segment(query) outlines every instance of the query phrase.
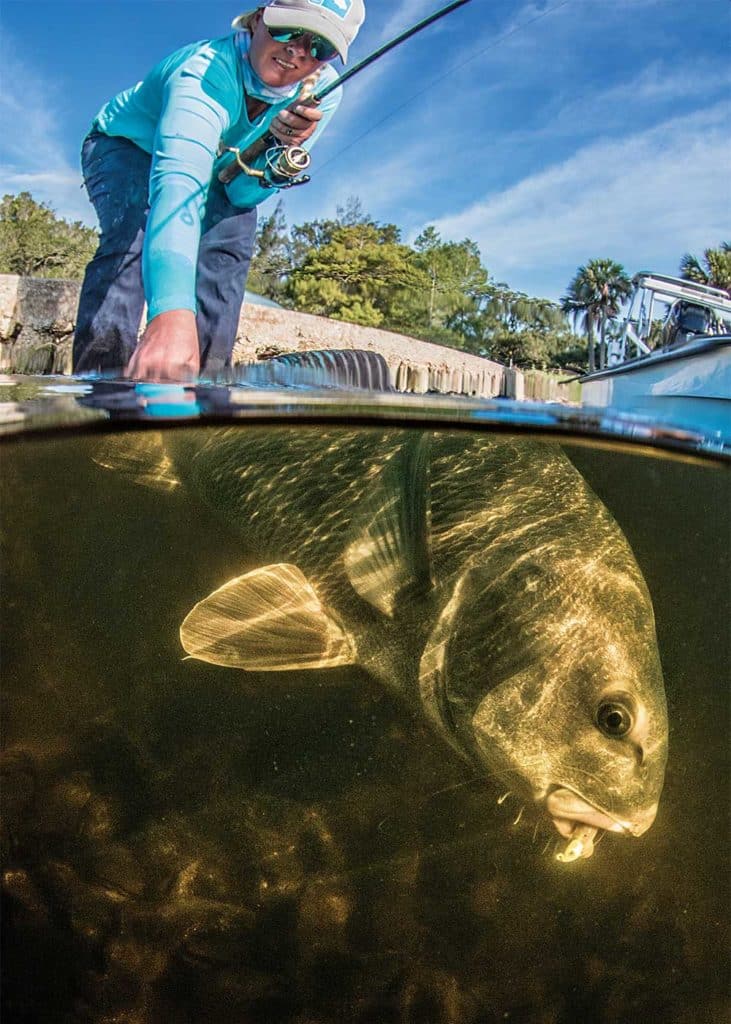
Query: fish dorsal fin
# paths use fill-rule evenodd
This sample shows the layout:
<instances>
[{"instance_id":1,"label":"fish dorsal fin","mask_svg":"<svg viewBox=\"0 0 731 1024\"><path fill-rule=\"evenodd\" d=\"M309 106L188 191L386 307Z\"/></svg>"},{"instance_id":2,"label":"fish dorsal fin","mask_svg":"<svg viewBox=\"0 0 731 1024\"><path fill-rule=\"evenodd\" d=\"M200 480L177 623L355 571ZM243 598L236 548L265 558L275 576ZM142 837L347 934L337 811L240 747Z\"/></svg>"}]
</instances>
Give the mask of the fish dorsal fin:
<instances>
[{"instance_id":1,"label":"fish dorsal fin","mask_svg":"<svg viewBox=\"0 0 731 1024\"><path fill-rule=\"evenodd\" d=\"M181 483L176 475L171 461L165 450L161 432L145 430L106 436L96 447L91 459L100 466L121 474L139 485L156 490L170 491Z\"/></svg>"},{"instance_id":2,"label":"fish dorsal fin","mask_svg":"<svg viewBox=\"0 0 731 1024\"><path fill-rule=\"evenodd\" d=\"M327 387L350 388L381 392L390 392L394 390L390 382L389 368L383 356L378 353L366 350L333 350L324 350L288 353L252 365L237 367L237 381L249 383L276 384L288 386Z\"/></svg>"},{"instance_id":3,"label":"fish dorsal fin","mask_svg":"<svg viewBox=\"0 0 731 1024\"><path fill-rule=\"evenodd\" d=\"M300 570L291 564L276 564L264 567L230 580L193 607L180 627L180 642L188 655L212 664L252 671L284 671L296 669L315 669L355 663L355 652L349 637L323 608L317 595Z\"/></svg>"},{"instance_id":4,"label":"fish dorsal fin","mask_svg":"<svg viewBox=\"0 0 731 1024\"><path fill-rule=\"evenodd\" d=\"M429 546L428 471L429 443L426 434L418 433L408 438L404 445L385 466L364 499L361 511L354 524L353 539L344 552L344 564L350 582L360 596L386 615L392 618L399 596L406 591L425 593L432 588L431 560Z\"/></svg>"}]
</instances>

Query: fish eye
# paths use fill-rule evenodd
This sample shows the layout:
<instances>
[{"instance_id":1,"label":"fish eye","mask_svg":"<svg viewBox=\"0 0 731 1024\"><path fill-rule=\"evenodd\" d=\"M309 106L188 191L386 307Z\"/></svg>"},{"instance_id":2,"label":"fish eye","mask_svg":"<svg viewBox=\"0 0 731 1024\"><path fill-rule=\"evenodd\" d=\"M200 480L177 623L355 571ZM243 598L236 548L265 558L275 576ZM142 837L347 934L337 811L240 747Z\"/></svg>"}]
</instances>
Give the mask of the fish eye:
<instances>
[{"instance_id":1,"label":"fish eye","mask_svg":"<svg viewBox=\"0 0 731 1024\"><path fill-rule=\"evenodd\" d=\"M598 727L608 736L615 738L620 738L625 736L632 730L634 723L633 707L629 701L615 697L601 701L597 710L596 719Z\"/></svg>"}]
</instances>

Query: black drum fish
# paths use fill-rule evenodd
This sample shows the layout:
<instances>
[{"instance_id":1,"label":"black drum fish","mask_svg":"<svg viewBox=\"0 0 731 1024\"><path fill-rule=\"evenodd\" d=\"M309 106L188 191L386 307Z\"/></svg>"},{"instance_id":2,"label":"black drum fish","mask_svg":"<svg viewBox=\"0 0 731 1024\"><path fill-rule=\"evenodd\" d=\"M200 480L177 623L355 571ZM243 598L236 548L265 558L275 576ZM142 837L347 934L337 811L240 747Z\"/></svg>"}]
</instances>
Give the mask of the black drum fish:
<instances>
[{"instance_id":1,"label":"black drum fish","mask_svg":"<svg viewBox=\"0 0 731 1024\"><path fill-rule=\"evenodd\" d=\"M97 462L165 486L181 485L231 523L261 560L261 567L226 581L192 608L179 629L185 653L208 663L251 671L297 671L358 664L419 710L461 755L537 802L568 842L558 858L567 861L590 856L599 830L639 837L653 824L664 779L668 733L667 711L651 601L639 567L618 524L554 442L442 431L333 427L232 427L111 436L103 442Z\"/></svg>"}]
</instances>

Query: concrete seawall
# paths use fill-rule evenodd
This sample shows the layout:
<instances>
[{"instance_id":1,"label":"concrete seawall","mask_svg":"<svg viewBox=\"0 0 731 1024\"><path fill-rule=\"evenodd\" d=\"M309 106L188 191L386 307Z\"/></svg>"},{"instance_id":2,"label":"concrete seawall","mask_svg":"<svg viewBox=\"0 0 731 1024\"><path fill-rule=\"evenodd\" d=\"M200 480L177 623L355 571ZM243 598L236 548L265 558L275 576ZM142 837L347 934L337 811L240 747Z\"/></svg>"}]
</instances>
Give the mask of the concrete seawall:
<instances>
[{"instance_id":1,"label":"concrete seawall","mask_svg":"<svg viewBox=\"0 0 731 1024\"><path fill-rule=\"evenodd\" d=\"M499 363L448 347L432 344L403 335L292 311L247 303L242 311L234 351L234 364L247 364L287 352L331 348L356 348L379 352L387 361L394 386L401 391L424 393L428 391L489 397L502 396L520 399L527 397L524 374ZM80 286L78 282L0 274L0 371L7 373L70 373L72 340ZM561 389L549 381L541 394L530 393L530 397L562 399Z\"/></svg>"}]
</instances>

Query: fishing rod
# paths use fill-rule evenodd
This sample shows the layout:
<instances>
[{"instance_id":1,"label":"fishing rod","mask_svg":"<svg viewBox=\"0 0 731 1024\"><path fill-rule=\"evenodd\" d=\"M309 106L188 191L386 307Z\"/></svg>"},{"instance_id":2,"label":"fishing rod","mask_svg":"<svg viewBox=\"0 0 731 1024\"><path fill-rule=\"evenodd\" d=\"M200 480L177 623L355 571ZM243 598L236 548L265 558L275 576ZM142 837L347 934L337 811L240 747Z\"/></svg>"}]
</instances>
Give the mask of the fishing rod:
<instances>
[{"instance_id":1,"label":"fishing rod","mask_svg":"<svg viewBox=\"0 0 731 1024\"><path fill-rule=\"evenodd\" d=\"M283 145L268 131L262 137L251 144L243 153L236 147L220 147L219 156L228 151L234 153L234 159L219 172L218 179L226 185L241 173L257 178L262 188L281 189L304 184L310 181L310 176L305 173L311 162L310 154L303 146ZM315 79L312 86L312 93L306 95L307 83L296 104L304 102L316 105L336 89L392 50L430 25L463 6L472 0L453 0L378 48L320 91L316 90ZM254 168L250 163L263 152L266 156L263 169Z\"/></svg>"}]
</instances>

